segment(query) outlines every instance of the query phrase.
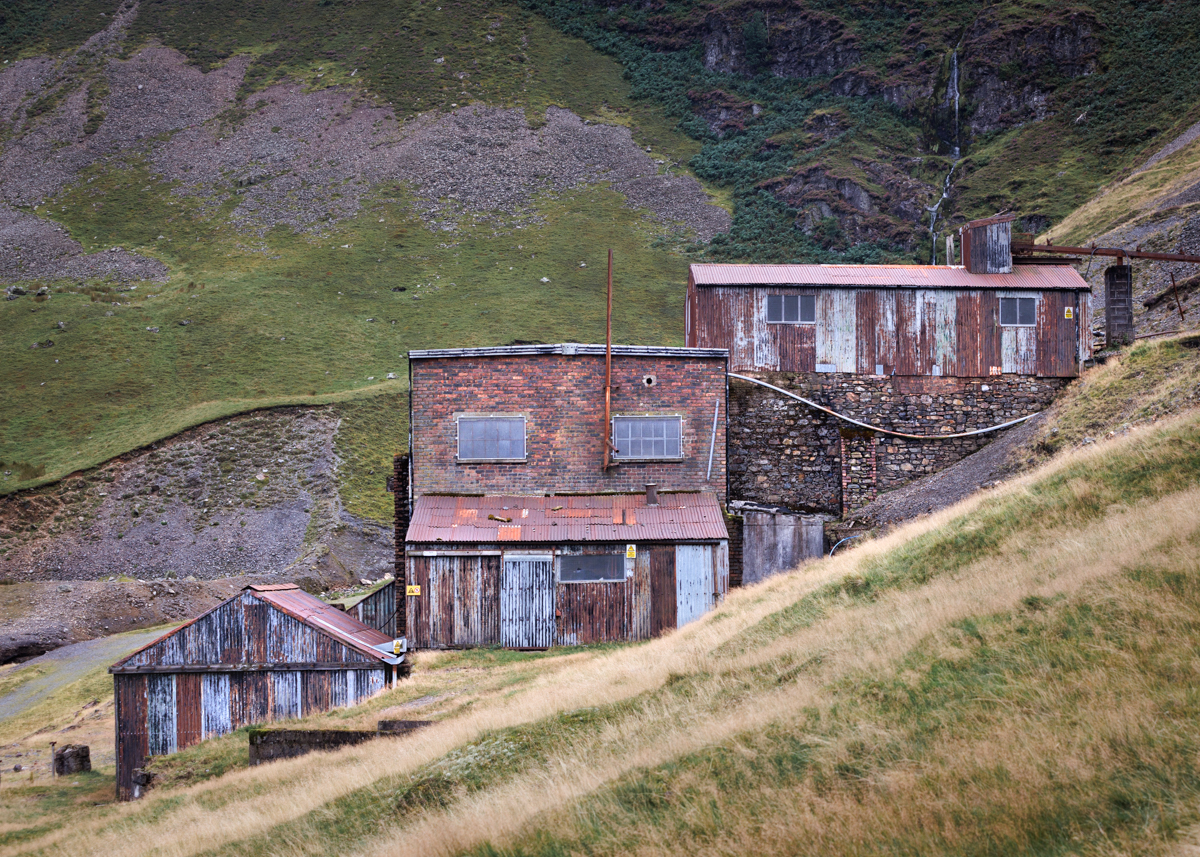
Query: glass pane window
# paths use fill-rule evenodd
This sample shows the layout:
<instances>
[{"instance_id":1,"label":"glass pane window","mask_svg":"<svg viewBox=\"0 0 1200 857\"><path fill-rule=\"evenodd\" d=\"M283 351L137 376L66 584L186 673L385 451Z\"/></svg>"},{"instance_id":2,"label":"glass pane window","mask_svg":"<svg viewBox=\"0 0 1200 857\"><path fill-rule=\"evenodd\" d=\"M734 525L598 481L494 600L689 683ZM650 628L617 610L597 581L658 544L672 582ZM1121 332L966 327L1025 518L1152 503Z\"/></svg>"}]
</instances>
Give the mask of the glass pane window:
<instances>
[{"instance_id":1,"label":"glass pane window","mask_svg":"<svg viewBox=\"0 0 1200 857\"><path fill-rule=\"evenodd\" d=\"M580 555L559 557L559 581L564 583L583 582L625 581L624 555L612 555Z\"/></svg>"},{"instance_id":2,"label":"glass pane window","mask_svg":"<svg viewBox=\"0 0 1200 857\"><path fill-rule=\"evenodd\" d=\"M772 323L810 323L815 322L815 295L767 295L767 322Z\"/></svg>"},{"instance_id":3,"label":"glass pane window","mask_svg":"<svg viewBox=\"0 0 1200 857\"><path fill-rule=\"evenodd\" d=\"M458 422L458 459L463 460L525 460L525 417L459 417Z\"/></svg>"},{"instance_id":4,"label":"glass pane window","mask_svg":"<svg viewBox=\"0 0 1200 857\"><path fill-rule=\"evenodd\" d=\"M1031 297L1009 298L1001 297L1000 302L1001 325L1030 326L1036 326L1036 299Z\"/></svg>"},{"instance_id":5,"label":"glass pane window","mask_svg":"<svg viewBox=\"0 0 1200 857\"><path fill-rule=\"evenodd\" d=\"M677 416L665 417L613 417L613 442L616 447L615 459L681 459L681 418Z\"/></svg>"}]
</instances>

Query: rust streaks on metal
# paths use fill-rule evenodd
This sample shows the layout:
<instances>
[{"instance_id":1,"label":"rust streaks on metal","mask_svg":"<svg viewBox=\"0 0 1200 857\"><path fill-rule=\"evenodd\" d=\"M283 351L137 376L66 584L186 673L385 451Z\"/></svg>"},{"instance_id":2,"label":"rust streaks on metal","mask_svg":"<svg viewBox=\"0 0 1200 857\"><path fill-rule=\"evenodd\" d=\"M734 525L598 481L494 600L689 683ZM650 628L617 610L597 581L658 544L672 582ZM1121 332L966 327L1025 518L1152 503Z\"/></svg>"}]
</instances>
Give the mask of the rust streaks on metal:
<instances>
[{"instance_id":1,"label":"rust streaks on metal","mask_svg":"<svg viewBox=\"0 0 1200 857\"><path fill-rule=\"evenodd\" d=\"M490 542L543 542L558 543L588 541L612 542L728 539L723 518L715 493L660 493L658 506L647 506L644 494L561 496L488 495L484 496L428 496L417 498L407 538L409 542L481 543ZM464 507L475 510L475 515L463 516ZM496 521L500 517L513 519L511 524Z\"/></svg>"}]
</instances>

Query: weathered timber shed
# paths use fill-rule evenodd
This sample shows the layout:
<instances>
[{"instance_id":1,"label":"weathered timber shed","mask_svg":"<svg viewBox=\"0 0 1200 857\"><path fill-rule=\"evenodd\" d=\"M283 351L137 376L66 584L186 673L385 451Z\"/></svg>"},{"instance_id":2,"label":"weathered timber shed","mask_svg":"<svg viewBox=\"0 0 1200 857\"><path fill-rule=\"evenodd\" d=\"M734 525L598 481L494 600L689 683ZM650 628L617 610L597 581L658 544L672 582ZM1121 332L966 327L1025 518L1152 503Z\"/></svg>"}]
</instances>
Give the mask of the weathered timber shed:
<instances>
[{"instance_id":1,"label":"weathered timber shed","mask_svg":"<svg viewBox=\"0 0 1200 857\"><path fill-rule=\"evenodd\" d=\"M404 631L414 647L494 645L521 648L644 639L696 618L724 597L729 581L728 537L721 506L725 493L726 354L725 350L568 344L409 352L411 396L409 477L395 480L409 489L408 507L397 506L397 540L406 544L399 575L406 580Z\"/></svg>"},{"instance_id":2,"label":"weathered timber shed","mask_svg":"<svg viewBox=\"0 0 1200 857\"><path fill-rule=\"evenodd\" d=\"M417 499L408 535L408 640L416 647L498 646L528 648L648 639L700 617L724 598L729 586L728 536L716 495L709 493L659 493L653 506L644 495L507 496L426 496Z\"/></svg>"},{"instance_id":3,"label":"weathered timber shed","mask_svg":"<svg viewBox=\"0 0 1200 857\"><path fill-rule=\"evenodd\" d=\"M387 635L390 639L397 636L397 618L398 606L397 589L394 578L368 592L355 598L337 604L343 611L353 616L365 625L380 631Z\"/></svg>"},{"instance_id":4,"label":"weathered timber shed","mask_svg":"<svg viewBox=\"0 0 1200 857\"><path fill-rule=\"evenodd\" d=\"M242 592L113 665L116 728L117 794L122 801L139 797L134 775L149 756L168 754L246 725L297 717L357 703L390 685L402 659L394 654L392 638L291 585L247 586Z\"/></svg>"},{"instance_id":5,"label":"weathered timber shed","mask_svg":"<svg viewBox=\"0 0 1200 857\"><path fill-rule=\"evenodd\" d=\"M1009 266L1008 272L976 273L959 266L698 264L690 266L686 307L686 340L690 346L728 348L731 371L846 373L871 376L932 376L983 378L998 376L1074 377L1092 353L1088 283L1067 265ZM976 240L969 252L984 253L988 245Z\"/></svg>"}]
</instances>

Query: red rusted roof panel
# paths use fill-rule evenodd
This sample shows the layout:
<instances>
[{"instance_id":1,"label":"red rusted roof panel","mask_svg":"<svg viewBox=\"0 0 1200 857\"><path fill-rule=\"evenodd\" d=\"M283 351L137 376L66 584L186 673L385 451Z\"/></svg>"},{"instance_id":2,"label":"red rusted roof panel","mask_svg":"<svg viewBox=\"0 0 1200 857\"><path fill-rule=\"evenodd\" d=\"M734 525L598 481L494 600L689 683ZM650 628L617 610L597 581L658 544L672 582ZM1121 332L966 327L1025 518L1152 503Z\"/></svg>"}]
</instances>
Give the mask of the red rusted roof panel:
<instances>
[{"instance_id":1,"label":"red rusted roof panel","mask_svg":"<svg viewBox=\"0 0 1200 857\"><path fill-rule=\"evenodd\" d=\"M382 660L390 656L371 647L392 642L392 638L380 631L364 624L354 616L316 598L294 585L248 586L255 596L294 618L335 638L358 651L375 656Z\"/></svg>"},{"instance_id":2,"label":"red rusted roof panel","mask_svg":"<svg viewBox=\"0 0 1200 857\"><path fill-rule=\"evenodd\" d=\"M609 495L541 496L496 495L482 496L424 496L416 499L406 541L419 543L566 542L597 541L613 542L638 541L728 540L728 535L715 493L659 493L657 506L647 506L644 494ZM476 509L473 519L462 511Z\"/></svg>"},{"instance_id":3,"label":"red rusted roof panel","mask_svg":"<svg viewBox=\"0 0 1200 857\"><path fill-rule=\"evenodd\" d=\"M1017 290L1049 290L1058 289L1090 291L1089 285L1075 270L1065 265L1029 266L1014 266L1012 273L992 274L974 274L959 266L887 265L830 265L808 264L787 265L745 264L693 264L690 269L697 286L786 286L864 288L935 288Z\"/></svg>"}]
</instances>

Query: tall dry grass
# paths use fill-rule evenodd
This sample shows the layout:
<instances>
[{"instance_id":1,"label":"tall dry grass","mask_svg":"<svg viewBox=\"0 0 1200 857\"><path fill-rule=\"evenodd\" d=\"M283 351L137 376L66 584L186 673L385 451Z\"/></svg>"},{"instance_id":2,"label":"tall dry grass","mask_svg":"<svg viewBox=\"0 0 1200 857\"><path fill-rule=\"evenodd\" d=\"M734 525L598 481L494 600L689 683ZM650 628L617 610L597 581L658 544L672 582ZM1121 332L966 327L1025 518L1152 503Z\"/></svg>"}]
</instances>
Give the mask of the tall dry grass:
<instances>
[{"instance_id":1,"label":"tall dry grass","mask_svg":"<svg viewBox=\"0 0 1200 857\"><path fill-rule=\"evenodd\" d=\"M926 650L964 658L955 625L1014 610L1032 596L1045 601L1086 592L1112 600L1146 599L1143 591L1112 582L1153 555L1195 572L1195 544L1179 537L1196 530L1200 487L1112 508L1075 530L1014 529L1001 551L918 586L876 592L872 601L843 592L811 624L763 638L764 620L902 548L977 511L986 498L979 496L840 556L738 592L705 619L650 644L599 654L580 654L574 666L481 698L467 710L412 736L274 764L104 811L64 829L4 848L6 854L192 855L202 853L433 855L527 843L535 830L567 842L587 841L601 853L855 851L845 843L871 843L883 829L935 846L966 842L994 802L1005 818L989 822L1001 840L1007 824L1016 838L1045 809L1032 797L1063 781L1080 790L1105 763L1095 747L1120 747L1122 733L1153 728L1153 718L1128 675L1100 674L1033 694L1019 706L998 702L979 725L945 730L929 739L920 760L900 760L877 770L775 788L761 776L734 795L718 783L716 768L755 767L757 757L770 751L752 738L780 730L809 742L819 770L853 769L858 758L905 740L896 724L866 717L830 734L808 725L830 719L839 689L866 680L886 683L911 672L914 652ZM513 775L451 796L444 807L403 815L395 809L396 784L437 766L480 738L580 709L605 710L596 727L545 740L538 758ZM613 787L717 748L733 754L711 771L687 768L683 780L695 794L684 829L629 818ZM1144 456L1168 425L1078 452L993 492L985 502L1004 503L1069 467L1104 469L1115 458ZM956 782L956 772L990 768L1012 785L990 788ZM330 830L355 813L367 819L369 831L343 840ZM1165 623L1192 621L1166 600L1155 607ZM607 840L595 832L609 818L630 823ZM1058 726L1064 712L1087 727L1073 732Z\"/></svg>"}]
</instances>

